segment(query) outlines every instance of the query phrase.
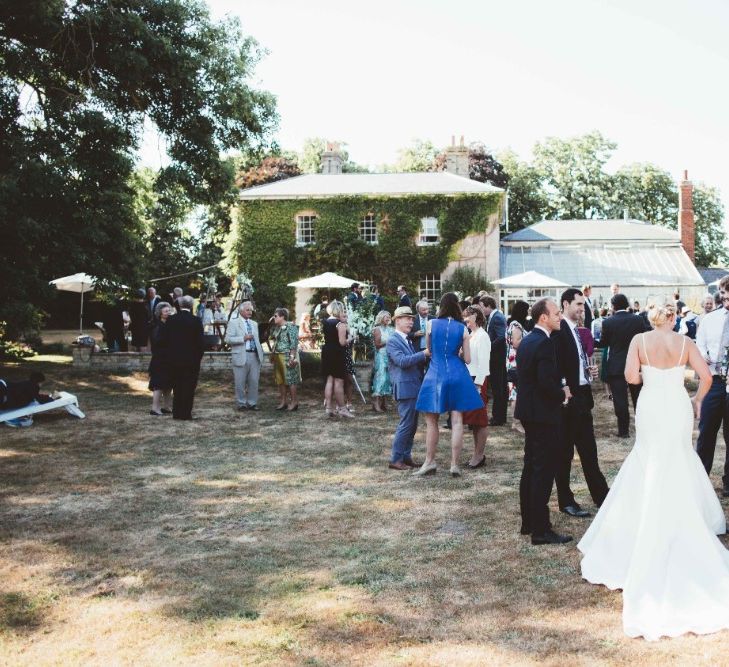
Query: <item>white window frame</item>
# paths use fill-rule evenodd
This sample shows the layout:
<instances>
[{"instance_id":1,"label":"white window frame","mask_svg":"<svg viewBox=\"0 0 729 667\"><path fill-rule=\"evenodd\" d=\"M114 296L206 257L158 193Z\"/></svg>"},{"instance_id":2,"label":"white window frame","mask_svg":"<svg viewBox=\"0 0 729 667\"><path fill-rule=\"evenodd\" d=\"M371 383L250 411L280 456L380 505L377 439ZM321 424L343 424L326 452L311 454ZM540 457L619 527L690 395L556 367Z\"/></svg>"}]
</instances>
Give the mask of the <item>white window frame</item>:
<instances>
[{"instance_id":1,"label":"white window frame","mask_svg":"<svg viewBox=\"0 0 729 667\"><path fill-rule=\"evenodd\" d=\"M377 222L374 214L368 213L360 220L359 229L359 235L361 240L371 245L378 245L378 237Z\"/></svg>"},{"instance_id":2,"label":"white window frame","mask_svg":"<svg viewBox=\"0 0 729 667\"><path fill-rule=\"evenodd\" d=\"M295 215L296 227L296 243L297 247L304 247L316 243L316 236L315 232L318 216L312 212L306 212Z\"/></svg>"},{"instance_id":3,"label":"white window frame","mask_svg":"<svg viewBox=\"0 0 729 667\"><path fill-rule=\"evenodd\" d=\"M437 273L428 273L419 275L419 299L428 301L432 308L436 306L441 295L442 287L442 283L441 274Z\"/></svg>"},{"instance_id":4,"label":"white window frame","mask_svg":"<svg viewBox=\"0 0 729 667\"><path fill-rule=\"evenodd\" d=\"M424 246L437 245L440 241L438 219L434 217L425 217L421 219L421 223L417 245Z\"/></svg>"}]
</instances>

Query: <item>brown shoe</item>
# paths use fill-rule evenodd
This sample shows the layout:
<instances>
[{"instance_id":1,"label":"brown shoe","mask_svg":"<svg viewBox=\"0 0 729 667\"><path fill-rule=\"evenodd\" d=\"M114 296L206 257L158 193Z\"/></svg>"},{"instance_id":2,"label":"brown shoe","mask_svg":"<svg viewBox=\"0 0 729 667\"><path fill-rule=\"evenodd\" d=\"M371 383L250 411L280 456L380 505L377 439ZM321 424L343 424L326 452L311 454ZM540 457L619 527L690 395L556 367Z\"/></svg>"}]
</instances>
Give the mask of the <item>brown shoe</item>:
<instances>
[{"instance_id":1,"label":"brown shoe","mask_svg":"<svg viewBox=\"0 0 729 667\"><path fill-rule=\"evenodd\" d=\"M423 464L415 462L412 458L405 458L407 459L403 459L402 463L403 463L410 468L418 468Z\"/></svg>"},{"instance_id":2,"label":"brown shoe","mask_svg":"<svg viewBox=\"0 0 729 667\"><path fill-rule=\"evenodd\" d=\"M411 469L408 465L403 462L391 462L388 464L388 468L391 469L401 471L407 471Z\"/></svg>"}]
</instances>

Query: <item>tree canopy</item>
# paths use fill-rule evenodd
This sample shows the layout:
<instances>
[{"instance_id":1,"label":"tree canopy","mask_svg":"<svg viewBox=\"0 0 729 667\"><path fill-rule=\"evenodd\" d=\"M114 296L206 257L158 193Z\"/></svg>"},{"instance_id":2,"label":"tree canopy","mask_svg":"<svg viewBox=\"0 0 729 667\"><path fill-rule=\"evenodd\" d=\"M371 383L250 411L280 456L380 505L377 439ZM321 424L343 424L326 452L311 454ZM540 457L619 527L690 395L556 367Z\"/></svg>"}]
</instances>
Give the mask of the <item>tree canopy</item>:
<instances>
[{"instance_id":1,"label":"tree canopy","mask_svg":"<svg viewBox=\"0 0 729 667\"><path fill-rule=\"evenodd\" d=\"M220 151L264 144L277 121L274 97L249 85L249 79L262 52L252 39L244 37L236 20L213 23L203 2L196 0L32 0L0 4L0 279L9 298L0 303L0 320L7 320L12 334L34 325L39 296L48 295L47 280L81 270L106 279L129 283L140 278L145 254L143 221L139 219L133 179L134 160L145 119L149 119L166 140L170 163L155 181L162 191L216 208L216 215L228 209L220 203L232 200L233 170Z\"/></svg>"}]
</instances>

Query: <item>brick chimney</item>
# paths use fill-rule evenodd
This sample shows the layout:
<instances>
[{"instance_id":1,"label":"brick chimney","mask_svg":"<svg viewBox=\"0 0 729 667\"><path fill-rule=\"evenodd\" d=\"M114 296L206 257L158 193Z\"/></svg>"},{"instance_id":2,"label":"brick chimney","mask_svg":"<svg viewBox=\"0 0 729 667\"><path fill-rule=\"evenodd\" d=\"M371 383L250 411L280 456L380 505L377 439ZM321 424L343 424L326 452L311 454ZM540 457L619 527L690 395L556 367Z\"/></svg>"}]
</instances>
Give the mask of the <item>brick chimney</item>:
<instances>
[{"instance_id":1,"label":"brick chimney","mask_svg":"<svg viewBox=\"0 0 729 667\"><path fill-rule=\"evenodd\" d=\"M460 136L460 145L456 146L455 140L455 136L452 136L451 146L446 149L446 171L450 173L468 178L470 178L469 157L469 152L468 147L464 145L464 137Z\"/></svg>"},{"instance_id":2,"label":"brick chimney","mask_svg":"<svg viewBox=\"0 0 729 667\"><path fill-rule=\"evenodd\" d=\"M341 174L342 172L343 159L339 151L339 145L328 142L326 150L322 153L321 160L321 166L320 171L324 174Z\"/></svg>"},{"instance_id":3,"label":"brick chimney","mask_svg":"<svg viewBox=\"0 0 729 667\"><path fill-rule=\"evenodd\" d=\"M684 176L679 186L679 199L678 226L681 244L693 263L695 260L695 224L693 206L693 186L692 182L688 180L688 173L684 170Z\"/></svg>"}]
</instances>

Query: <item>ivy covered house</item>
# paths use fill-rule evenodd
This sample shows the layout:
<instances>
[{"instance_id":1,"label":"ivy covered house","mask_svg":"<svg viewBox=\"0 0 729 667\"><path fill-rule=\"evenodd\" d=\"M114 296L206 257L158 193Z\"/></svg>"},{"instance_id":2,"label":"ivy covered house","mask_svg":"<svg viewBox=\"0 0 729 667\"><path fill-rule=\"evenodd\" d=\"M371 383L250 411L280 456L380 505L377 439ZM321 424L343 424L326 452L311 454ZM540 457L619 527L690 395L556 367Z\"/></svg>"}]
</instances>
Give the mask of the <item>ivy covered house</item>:
<instances>
[{"instance_id":1,"label":"ivy covered house","mask_svg":"<svg viewBox=\"0 0 729 667\"><path fill-rule=\"evenodd\" d=\"M468 149L463 145L450 147L446 172L373 174L341 172L342 158L334 151L324 152L322 159L322 173L304 175L270 183L241 191L231 248L234 264L254 281L258 308L265 312L280 304L294 306L294 290L286 284L308 275L331 271L377 285L390 306L398 284L406 284L411 292L433 302L439 298L442 283L457 267L468 266L477 269L489 280L499 277L499 229L504 213L505 191L468 178ZM300 315L306 303L297 303L295 309Z\"/></svg>"}]
</instances>

